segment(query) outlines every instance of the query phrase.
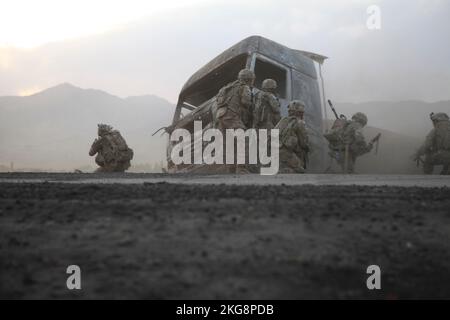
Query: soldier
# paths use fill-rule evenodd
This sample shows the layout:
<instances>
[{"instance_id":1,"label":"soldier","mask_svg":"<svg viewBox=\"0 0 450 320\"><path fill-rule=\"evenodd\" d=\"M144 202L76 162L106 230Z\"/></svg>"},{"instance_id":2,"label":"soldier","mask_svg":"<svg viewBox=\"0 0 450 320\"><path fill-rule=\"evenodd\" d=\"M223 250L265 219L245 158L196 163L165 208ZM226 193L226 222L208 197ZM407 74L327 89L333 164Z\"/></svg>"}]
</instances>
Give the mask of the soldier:
<instances>
[{"instance_id":1,"label":"soldier","mask_svg":"<svg viewBox=\"0 0 450 320\"><path fill-rule=\"evenodd\" d=\"M98 138L93 143L89 152L90 157L97 154L95 161L99 167L95 172L123 172L130 167L130 161L133 157L133 150L128 147L124 139L121 135L119 131L115 130L110 126L105 124L98 124Z\"/></svg>"},{"instance_id":2,"label":"soldier","mask_svg":"<svg viewBox=\"0 0 450 320\"><path fill-rule=\"evenodd\" d=\"M226 129L245 129L251 126L252 122L251 120L253 101L252 88L255 78L255 74L250 69L242 69L238 75L238 79L222 88L217 95L215 105L216 110L215 121L215 127L219 129L224 136L224 147L225 145ZM231 172L236 173L240 172L245 173L249 172L246 165L237 165L235 156L235 164L228 168Z\"/></svg>"},{"instance_id":3,"label":"soldier","mask_svg":"<svg viewBox=\"0 0 450 320\"><path fill-rule=\"evenodd\" d=\"M255 103L253 117L253 127L259 129L273 129L280 119L280 103L278 98L276 95L277 84L275 80L271 79L265 79L262 83L262 90L257 93L255 97Z\"/></svg>"},{"instance_id":4,"label":"soldier","mask_svg":"<svg viewBox=\"0 0 450 320\"><path fill-rule=\"evenodd\" d=\"M449 166L450 168L450 127L449 116L445 113L433 113L429 115L434 127L427 136L425 141L416 153L414 157L417 162L421 161L421 156L425 155L425 159L423 161L423 170L425 174L432 174L435 165L443 165L443 168L441 172L442 175L449 175L450 173Z\"/></svg>"},{"instance_id":5,"label":"soldier","mask_svg":"<svg viewBox=\"0 0 450 320\"><path fill-rule=\"evenodd\" d=\"M255 74L250 69L242 69L238 75L238 80L228 84L220 90L216 98L216 127L223 131L227 129L245 129L251 126L251 118L253 102L252 88L255 78Z\"/></svg>"},{"instance_id":6,"label":"soldier","mask_svg":"<svg viewBox=\"0 0 450 320\"><path fill-rule=\"evenodd\" d=\"M280 121L280 103L278 98L276 94L277 84L276 80L270 79L265 79L262 83L262 90L258 91L255 96L255 101L253 115L253 128L258 129L267 129L267 145L269 154L271 149L270 140L270 130L274 128L276 124ZM258 166L250 167L256 172Z\"/></svg>"},{"instance_id":7,"label":"soldier","mask_svg":"<svg viewBox=\"0 0 450 320\"><path fill-rule=\"evenodd\" d=\"M275 127L275 129L279 129L280 145L279 151L280 167L280 173L304 173L307 165L307 157L309 150L309 144L308 137L303 119L305 107L304 107L303 103L297 100L290 101L288 108L288 116L281 119Z\"/></svg>"},{"instance_id":8,"label":"soldier","mask_svg":"<svg viewBox=\"0 0 450 320\"><path fill-rule=\"evenodd\" d=\"M351 121L345 120L342 126L338 126L336 130L332 130L331 132L324 135L326 139L330 142L330 155L339 163L344 173L354 173L356 158L371 151L373 147L373 143L379 139L380 135L378 135L368 143L366 142L361 129L366 125L368 120L366 114L357 111L352 117Z\"/></svg>"}]
</instances>

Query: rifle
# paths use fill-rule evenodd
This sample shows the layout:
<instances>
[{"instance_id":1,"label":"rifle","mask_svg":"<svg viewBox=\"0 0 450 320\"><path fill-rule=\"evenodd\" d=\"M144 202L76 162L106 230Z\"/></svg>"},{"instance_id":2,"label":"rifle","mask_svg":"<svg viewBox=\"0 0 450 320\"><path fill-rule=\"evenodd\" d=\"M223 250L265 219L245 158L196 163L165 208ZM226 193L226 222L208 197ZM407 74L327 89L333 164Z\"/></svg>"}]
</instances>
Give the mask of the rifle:
<instances>
[{"instance_id":1,"label":"rifle","mask_svg":"<svg viewBox=\"0 0 450 320\"><path fill-rule=\"evenodd\" d=\"M379 140L381 136L381 133L378 133L370 142L370 144L372 144L376 142L376 145L375 154L379 153L378 152L379 144Z\"/></svg>"},{"instance_id":2,"label":"rifle","mask_svg":"<svg viewBox=\"0 0 450 320\"><path fill-rule=\"evenodd\" d=\"M339 119L343 120L347 120L347 118L344 114L340 114L338 117L338 114L335 109L331 101L332 100L328 100L328 105L329 103L331 110L332 108L333 113L338 121Z\"/></svg>"},{"instance_id":3,"label":"rifle","mask_svg":"<svg viewBox=\"0 0 450 320\"><path fill-rule=\"evenodd\" d=\"M339 119L339 117L331 101L331 100L328 99L328 103L332 111L336 118L337 119Z\"/></svg>"}]
</instances>

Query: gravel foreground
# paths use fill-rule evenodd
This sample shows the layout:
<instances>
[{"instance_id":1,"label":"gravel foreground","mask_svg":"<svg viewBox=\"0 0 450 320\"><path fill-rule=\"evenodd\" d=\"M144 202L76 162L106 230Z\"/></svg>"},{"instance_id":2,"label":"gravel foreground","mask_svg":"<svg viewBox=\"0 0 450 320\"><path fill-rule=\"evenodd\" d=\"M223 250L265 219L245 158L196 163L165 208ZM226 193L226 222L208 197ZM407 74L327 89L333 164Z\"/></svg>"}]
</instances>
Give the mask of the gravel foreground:
<instances>
[{"instance_id":1,"label":"gravel foreground","mask_svg":"<svg viewBox=\"0 0 450 320\"><path fill-rule=\"evenodd\" d=\"M450 298L450 187L432 188L371 186L249 185L153 183L131 184L112 184L44 182L14 183L2 181L0 185L0 299L79 298L98 299L109 298L184 299L300 299L309 298L332 299L362 298L389 299L416 298ZM82 273L82 290L69 291L66 287L66 267L74 264L79 265ZM367 267L374 264L381 267L381 290L367 290Z\"/></svg>"}]
</instances>

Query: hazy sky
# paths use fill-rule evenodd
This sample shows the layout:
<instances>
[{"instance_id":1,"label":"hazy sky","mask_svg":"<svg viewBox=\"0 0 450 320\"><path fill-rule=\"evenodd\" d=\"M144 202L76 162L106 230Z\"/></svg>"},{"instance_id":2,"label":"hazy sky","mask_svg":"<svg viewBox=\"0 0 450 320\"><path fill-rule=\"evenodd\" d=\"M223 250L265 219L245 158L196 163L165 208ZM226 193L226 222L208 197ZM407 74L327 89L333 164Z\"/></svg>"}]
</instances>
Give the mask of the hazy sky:
<instances>
[{"instance_id":1,"label":"hazy sky","mask_svg":"<svg viewBox=\"0 0 450 320\"><path fill-rule=\"evenodd\" d=\"M430 101L450 99L450 18L450 1L444 0L335 1L331 0L301 1L297 0L267 1L211 1L85 0L0 0L0 95L26 95L63 82L69 82L77 86L101 89L120 96L155 94L174 102L182 85L192 73L228 47L250 35L261 35L293 48L316 52L330 57L324 67L327 95L338 101L396 100L415 99ZM367 30L367 8L375 3L381 10L381 30Z\"/></svg>"}]
</instances>

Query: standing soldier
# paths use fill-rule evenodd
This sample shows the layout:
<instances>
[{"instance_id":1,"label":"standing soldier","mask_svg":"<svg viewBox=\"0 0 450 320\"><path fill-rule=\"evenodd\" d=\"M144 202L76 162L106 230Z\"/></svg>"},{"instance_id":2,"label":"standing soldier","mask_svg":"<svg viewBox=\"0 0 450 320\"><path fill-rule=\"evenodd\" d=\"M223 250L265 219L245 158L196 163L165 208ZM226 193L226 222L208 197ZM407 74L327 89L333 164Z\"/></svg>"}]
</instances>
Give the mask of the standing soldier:
<instances>
[{"instance_id":1,"label":"standing soldier","mask_svg":"<svg viewBox=\"0 0 450 320\"><path fill-rule=\"evenodd\" d=\"M270 140L270 130L273 129L280 120L280 103L278 98L276 94L277 84L276 80L270 79L265 79L262 83L262 90L258 91L255 96L255 102L253 114L253 128L258 129L267 129L267 149L269 153L271 149Z\"/></svg>"},{"instance_id":2,"label":"standing soldier","mask_svg":"<svg viewBox=\"0 0 450 320\"><path fill-rule=\"evenodd\" d=\"M273 129L280 119L280 103L278 98L276 95L277 84L275 80L271 79L265 79L262 83L262 90L257 93L255 97L255 103L253 115L253 127L257 129Z\"/></svg>"},{"instance_id":3,"label":"standing soldier","mask_svg":"<svg viewBox=\"0 0 450 320\"><path fill-rule=\"evenodd\" d=\"M238 75L238 80L228 84L225 87L221 88L216 98L215 106L216 110L215 115L215 127L221 131L224 137L224 148L226 144L226 129L244 129L251 127L252 123L253 99L252 89L256 75L250 69L242 69ZM229 169L232 173L248 173L247 165L238 165L237 162L236 147L234 163Z\"/></svg>"},{"instance_id":4,"label":"standing soldier","mask_svg":"<svg viewBox=\"0 0 450 320\"><path fill-rule=\"evenodd\" d=\"M371 151L375 142L379 140L380 134L378 135L368 143L366 142L362 132L363 127L367 124L368 118L364 113L358 112L352 116L351 121L345 121L342 126L338 126L336 129L324 135L326 139L330 142L330 154L338 163L341 167L344 173L354 173L355 162L358 157Z\"/></svg>"},{"instance_id":5,"label":"standing soldier","mask_svg":"<svg viewBox=\"0 0 450 320\"><path fill-rule=\"evenodd\" d=\"M302 102L293 99L288 106L288 116L281 119L274 129L279 129L280 145L279 153L280 165L280 173L304 173L306 168L309 149L309 143L304 121L303 120L305 108Z\"/></svg>"},{"instance_id":6,"label":"standing soldier","mask_svg":"<svg viewBox=\"0 0 450 320\"><path fill-rule=\"evenodd\" d=\"M433 113L429 115L434 127L427 136L425 141L415 155L415 160L419 163L421 156L425 156L425 160L422 160L423 164L423 170L425 174L432 174L435 165L443 165L443 168L441 172L442 175L446 175L450 174L450 127L449 116L445 113Z\"/></svg>"},{"instance_id":7,"label":"standing soldier","mask_svg":"<svg viewBox=\"0 0 450 320\"><path fill-rule=\"evenodd\" d=\"M251 120L253 101L252 89L256 75L250 69L242 69L238 75L238 80L228 84L225 87L221 88L216 98L216 127L224 133L226 129L245 129L251 126Z\"/></svg>"},{"instance_id":8,"label":"standing soldier","mask_svg":"<svg viewBox=\"0 0 450 320\"><path fill-rule=\"evenodd\" d=\"M119 131L115 130L110 126L105 124L98 124L98 138L93 143L89 152L90 157L97 154L95 161L99 167L96 171L99 172L123 172L130 167L130 162L133 157L133 150L128 147L124 139L121 135Z\"/></svg>"}]
</instances>

